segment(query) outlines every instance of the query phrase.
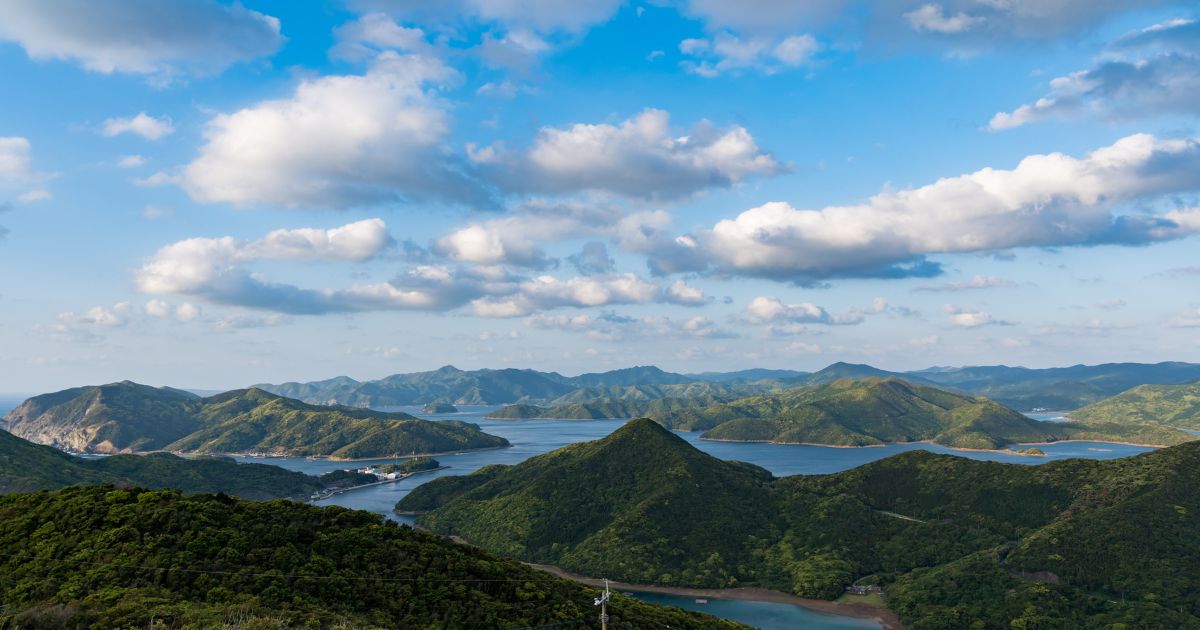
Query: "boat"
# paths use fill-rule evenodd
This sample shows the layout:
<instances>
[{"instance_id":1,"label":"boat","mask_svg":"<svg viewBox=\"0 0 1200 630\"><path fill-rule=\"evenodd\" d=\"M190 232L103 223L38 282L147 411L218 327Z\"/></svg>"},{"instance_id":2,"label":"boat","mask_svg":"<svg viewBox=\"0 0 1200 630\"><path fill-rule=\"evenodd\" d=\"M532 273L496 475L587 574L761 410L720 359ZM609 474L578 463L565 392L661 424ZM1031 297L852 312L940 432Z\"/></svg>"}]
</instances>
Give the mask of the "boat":
<instances>
[{"instance_id":1,"label":"boat","mask_svg":"<svg viewBox=\"0 0 1200 630\"><path fill-rule=\"evenodd\" d=\"M695 604L700 604L705 605L703 604L708 604L708 600L703 598L699 598L695 599Z\"/></svg>"}]
</instances>

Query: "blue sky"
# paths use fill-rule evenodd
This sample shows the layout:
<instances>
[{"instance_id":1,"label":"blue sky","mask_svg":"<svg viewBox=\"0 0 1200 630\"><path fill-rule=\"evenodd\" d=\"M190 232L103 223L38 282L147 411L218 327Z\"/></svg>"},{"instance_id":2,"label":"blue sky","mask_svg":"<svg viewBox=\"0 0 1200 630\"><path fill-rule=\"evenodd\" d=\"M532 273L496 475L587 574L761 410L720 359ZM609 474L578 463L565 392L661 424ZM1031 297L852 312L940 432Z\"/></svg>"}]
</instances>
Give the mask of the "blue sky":
<instances>
[{"instance_id":1,"label":"blue sky","mask_svg":"<svg viewBox=\"0 0 1200 630\"><path fill-rule=\"evenodd\" d=\"M9 88L0 105L0 357L4 391L27 392L124 379L197 388L346 375L368 378L453 364L463 368L516 366L576 373L651 363L682 372L760 367L814 369L841 359L895 369L998 363L1047 366L1114 361L1196 360L1200 342L1199 204L1200 25L1191 2L918 0L725 3L705 0L671 2L458 0L430 5L402 0L225 3L214 0L13 0L0 7L0 69Z\"/></svg>"}]
</instances>

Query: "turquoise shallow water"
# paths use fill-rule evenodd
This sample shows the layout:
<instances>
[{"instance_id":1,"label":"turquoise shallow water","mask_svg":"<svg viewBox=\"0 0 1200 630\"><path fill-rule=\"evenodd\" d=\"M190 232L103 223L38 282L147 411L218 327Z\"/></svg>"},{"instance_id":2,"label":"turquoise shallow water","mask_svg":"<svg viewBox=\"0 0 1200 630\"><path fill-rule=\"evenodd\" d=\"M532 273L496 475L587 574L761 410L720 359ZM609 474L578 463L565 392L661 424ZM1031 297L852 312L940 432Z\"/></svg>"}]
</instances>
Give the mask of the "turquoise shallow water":
<instances>
[{"instance_id":1,"label":"turquoise shallow water","mask_svg":"<svg viewBox=\"0 0 1200 630\"><path fill-rule=\"evenodd\" d=\"M800 629L823 630L849 630L877 629L881 626L873 620L833 616L808 610L792 605L775 603L709 599L707 604L697 604L694 599L663 595L637 593L632 595L644 601L699 611L737 621L766 630L785 630Z\"/></svg>"},{"instance_id":2,"label":"turquoise shallow water","mask_svg":"<svg viewBox=\"0 0 1200 630\"><path fill-rule=\"evenodd\" d=\"M468 474L488 464L516 464L530 457L576 442L600 439L624 424L625 420L487 420L482 418L494 407L460 407L460 413L440 415L421 414L419 408L401 408L405 412L431 419L458 419L478 423L486 432L504 437L513 444L510 448L436 456L448 469L334 496L318 503L372 511L403 522L412 522L411 518L398 516L391 512L394 504L418 485L440 476ZM839 448L804 445L780 445L761 443L710 442L699 439L699 433L679 433L681 437L698 448L717 457L745 461L764 467L778 476L801 474L826 474L848 469L901 452L920 449L978 459L1033 465L1074 457L1105 459L1126 456L1153 450L1149 448L1090 442L1072 442L1038 446L1046 453L1046 457L1029 457L1004 453L960 451L932 444L909 444L864 448ZM696 605L692 599L652 594L636 594L641 599L699 610L769 630L780 629L841 630L855 628L879 628L876 622L821 614L790 605L729 600L712 600L706 605ZM239 458L243 461L270 463L312 474L319 474L337 469L398 460L390 459L351 463L297 458Z\"/></svg>"}]
</instances>

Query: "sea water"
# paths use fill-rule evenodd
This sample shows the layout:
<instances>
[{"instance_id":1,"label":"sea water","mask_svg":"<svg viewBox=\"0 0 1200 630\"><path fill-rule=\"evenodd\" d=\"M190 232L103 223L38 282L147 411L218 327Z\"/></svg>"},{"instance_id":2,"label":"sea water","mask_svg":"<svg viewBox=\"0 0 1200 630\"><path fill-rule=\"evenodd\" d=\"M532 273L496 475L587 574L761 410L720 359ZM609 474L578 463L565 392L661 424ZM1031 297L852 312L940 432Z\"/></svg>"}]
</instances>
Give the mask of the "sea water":
<instances>
[{"instance_id":1,"label":"sea water","mask_svg":"<svg viewBox=\"0 0 1200 630\"><path fill-rule=\"evenodd\" d=\"M463 420L478 424L485 432L508 439L512 446L507 448L439 455L435 458L448 469L415 475L394 483L376 485L340 494L318 502L319 505L337 505L374 512L411 525L413 518L393 514L393 505L419 485L445 475L465 475L489 464L513 464L572 443L603 438L624 424L626 420L488 420L483 417L497 407L460 406L460 413L433 415L420 413L420 407L389 408L433 420ZM860 466L895 454L918 449L976 459L1033 465L1069 458L1111 459L1146 452L1152 448L1094 442L1066 442L1037 446L1047 454L1042 458L1002 452L963 451L928 443L902 444L857 448L708 441L699 439L700 432L679 432L681 437L697 448L719 458L749 462L765 468L777 476L832 473ZM652 594L635 594L639 599L698 610L768 630L802 628L816 630L842 630L880 627L875 621L827 615L787 604L710 599L708 604L698 604L691 598ZM315 475L339 469L401 461L392 459L345 462L283 457L261 458L240 457L239 461L267 463Z\"/></svg>"}]
</instances>

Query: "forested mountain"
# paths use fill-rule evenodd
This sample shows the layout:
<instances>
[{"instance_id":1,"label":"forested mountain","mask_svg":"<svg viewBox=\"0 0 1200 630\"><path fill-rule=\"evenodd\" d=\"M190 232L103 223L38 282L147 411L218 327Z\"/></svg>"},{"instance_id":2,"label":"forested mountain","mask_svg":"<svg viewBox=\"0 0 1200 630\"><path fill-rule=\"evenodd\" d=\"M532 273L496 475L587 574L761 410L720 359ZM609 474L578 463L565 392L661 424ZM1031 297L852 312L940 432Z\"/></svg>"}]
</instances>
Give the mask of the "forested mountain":
<instances>
[{"instance_id":1,"label":"forested mountain","mask_svg":"<svg viewBox=\"0 0 1200 630\"><path fill-rule=\"evenodd\" d=\"M1038 422L989 400L962 395L897 379L868 378L860 380L839 380L827 384L744 398L729 402L650 416L671 428L706 431L703 438L742 441L763 441L861 446L895 442L930 440L953 447L995 449L1016 442L1034 442L1060 439L1061 434L1055 424Z\"/></svg>"},{"instance_id":2,"label":"forested mountain","mask_svg":"<svg viewBox=\"0 0 1200 630\"><path fill-rule=\"evenodd\" d=\"M1070 420L1091 423L1109 423L1136 422L1182 428L1195 431L1200 429L1200 382L1177 385L1144 385L1135 387L1115 396L1089 405L1070 414Z\"/></svg>"},{"instance_id":3,"label":"forested mountain","mask_svg":"<svg viewBox=\"0 0 1200 630\"><path fill-rule=\"evenodd\" d=\"M186 459L165 453L156 453L143 456L121 455L92 459L84 459L72 456L52 447L34 444L0 430L0 494L52 489L77 484L106 483L154 488L171 487L187 492L221 492L253 499L280 498L306 498L326 487L325 482L318 478L266 464L242 464L223 458L207 458Z\"/></svg>"},{"instance_id":4,"label":"forested mountain","mask_svg":"<svg viewBox=\"0 0 1200 630\"><path fill-rule=\"evenodd\" d=\"M377 515L335 507L319 508L290 501L250 502L219 495L184 496L171 490L150 491L93 486L0 498L0 627L47 627L440 628L601 627L592 588L555 577L475 548L387 521ZM659 628L732 629L744 626L704 615L651 605L615 593L609 609L611 628Z\"/></svg>"},{"instance_id":5,"label":"forested mountain","mask_svg":"<svg viewBox=\"0 0 1200 630\"><path fill-rule=\"evenodd\" d=\"M564 382L579 388L600 387L623 387L649 385L674 385L692 383L695 379L684 375L666 372L654 366L639 366L630 368L619 369L600 373L587 373L574 377L564 377Z\"/></svg>"},{"instance_id":6,"label":"forested mountain","mask_svg":"<svg viewBox=\"0 0 1200 630\"><path fill-rule=\"evenodd\" d=\"M759 585L808 597L835 598L853 581L883 584L888 602L912 628L997 628L1197 627L1200 623L1200 548L1194 543L1200 532L1199 441L1117 461L1067 460L1030 467L912 451L834 475L775 478L756 466L719 460L697 450L654 422L637 419L601 441L572 445L513 466L490 466L468 477L445 477L422 485L396 505L398 510L426 513L417 521L429 528L520 559L634 582L711 587Z\"/></svg>"},{"instance_id":7,"label":"forested mountain","mask_svg":"<svg viewBox=\"0 0 1200 630\"><path fill-rule=\"evenodd\" d=\"M464 371L449 365L433 371L394 375L379 380L360 383L346 377L308 383L260 384L258 388L288 397L319 404L338 404L367 407L381 407L443 403L472 405L513 403L528 400L550 400L574 390L574 386L563 382L559 375L528 370L509 369Z\"/></svg>"},{"instance_id":8,"label":"forested mountain","mask_svg":"<svg viewBox=\"0 0 1200 630\"><path fill-rule=\"evenodd\" d=\"M108 385L78 388L32 398L8 413L5 424L13 434L41 443L80 452L115 453L158 450L203 453L263 452L294 455L358 458L505 446L508 441L481 432L477 425L460 422L431 422L401 413L386 413L357 408L312 405L252 388L202 398L172 390L155 388L127 382Z\"/></svg>"}]
</instances>

